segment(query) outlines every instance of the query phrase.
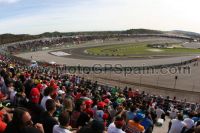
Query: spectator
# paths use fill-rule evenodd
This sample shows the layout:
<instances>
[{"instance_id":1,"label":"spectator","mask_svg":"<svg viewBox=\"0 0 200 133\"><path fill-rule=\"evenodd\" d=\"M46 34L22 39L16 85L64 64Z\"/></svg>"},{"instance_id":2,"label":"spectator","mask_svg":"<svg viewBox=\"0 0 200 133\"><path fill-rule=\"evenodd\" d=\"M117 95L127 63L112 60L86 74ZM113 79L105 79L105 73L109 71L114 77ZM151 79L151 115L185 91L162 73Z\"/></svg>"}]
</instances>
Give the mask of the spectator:
<instances>
[{"instance_id":1,"label":"spectator","mask_svg":"<svg viewBox=\"0 0 200 133\"><path fill-rule=\"evenodd\" d=\"M157 119L160 118L161 118L162 115L166 113L159 107L157 107L156 111Z\"/></svg>"},{"instance_id":2,"label":"spectator","mask_svg":"<svg viewBox=\"0 0 200 133\"><path fill-rule=\"evenodd\" d=\"M80 107L80 114L77 120L77 127L79 128L87 125L90 119L89 115L85 112L86 108L86 106L85 101L82 101L82 103Z\"/></svg>"},{"instance_id":3,"label":"spectator","mask_svg":"<svg viewBox=\"0 0 200 133\"><path fill-rule=\"evenodd\" d=\"M184 121L185 124L186 122L186 127L185 131L188 131L189 133L189 130L192 131L195 125L194 122L194 120L192 120L193 114L194 113L190 113L189 116L189 118L185 118Z\"/></svg>"},{"instance_id":4,"label":"spectator","mask_svg":"<svg viewBox=\"0 0 200 133\"><path fill-rule=\"evenodd\" d=\"M115 121L109 125L108 129L108 133L125 133L122 129L122 128L125 124L125 122L123 118L124 117L117 116L115 119Z\"/></svg>"},{"instance_id":5,"label":"spectator","mask_svg":"<svg viewBox=\"0 0 200 133\"><path fill-rule=\"evenodd\" d=\"M93 120L91 124L88 125L88 127L84 127L80 129L77 133L103 133L105 129L103 122L97 120Z\"/></svg>"},{"instance_id":6,"label":"spectator","mask_svg":"<svg viewBox=\"0 0 200 133\"><path fill-rule=\"evenodd\" d=\"M16 108L14 112L12 121L8 123L8 124L5 130L5 133L44 133L43 127L42 125L38 123L34 125L33 126L33 122L32 122L30 114L28 113L26 109L22 108Z\"/></svg>"},{"instance_id":7,"label":"spectator","mask_svg":"<svg viewBox=\"0 0 200 133\"><path fill-rule=\"evenodd\" d=\"M126 119L127 123L129 120L133 120L133 119L136 115L136 107L137 106L133 105L130 107L130 111L127 111L126 115L128 116L126 116L127 120Z\"/></svg>"},{"instance_id":8,"label":"spectator","mask_svg":"<svg viewBox=\"0 0 200 133\"><path fill-rule=\"evenodd\" d=\"M171 121L169 125L169 133L181 133L185 130L186 126L186 123L183 122L183 115L182 114L178 114L177 119L175 119L171 120Z\"/></svg>"},{"instance_id":9,"label":"spectator","mask_svg":"<svg viewBox=\"0 0 200 133\"><path fill-rule=\"evenodd\" d=\"M53 133L71 133L70 129L72 128L69 126L69 123L70 117L68 112L62 112L58 119L59 119L59 121L60 125L54 125L53 129Z\"/></svg>"},{"instance_id":10,"label":"spectator","mask_svg":"<svg viewBox=\"0 0 200 133\"><path fill-rule=\"evenodd\" d=\"M171 110L173 111L170 111L170 116L168 116L172 119L175 119L177 116L178 111L175 107Z\"/></svg>"},{"instance_id":11,"label":"spectator","mask_svg":"<svg viewBox=\"0 0 200 133\"><path fill-rule=\"evenodd\" d=\"M144 126L143 126L139 123L143 120L144 116L143 115L139 113L139 114L136 115L133 120L129 120L127 124L127 126L125 130L126 133L140 133L145 131Z\"/></svg>"},{"instance_id":12,"label":"spectator","mask_svg":"<svg viewBox=\"0 0 200 133\"><path fill-rule=\"evenodd\" d=\"M52 99L51 96L53 93L53 88L49 87L45 89L44 92L44 97L43 97L41 102L41 106L46 110L46 102L48 99Z\"/></svg>"},{"instance_id":13,"label":"spectator","mask_svg":"<svg viewBox=\"0 0 200 133\"><path fill-rule=\"evenodd\" d=\"M103 111L105 104L104 102L99 102L97 105L97 109L95 113L95 119L99 121L103 121L103 119L104 111Z\"/></svg>"},{"instance_id":14,"label":"spectator","mask_svg":"<svg viewBox=\"0 0 200 133\"><path fill-rule=\"evenodd\" d=\"M46 102L46 107L47 111L42 114L41 117L41 123L44 125L44 129L45 133L52 133L53 131L53 129L54 125L58 124L57 120L53 117L53 115L56 110L56 104L54 100L52 99L48 99Z\"/></svg>"},{"instance_id":15,"label":"spectator","mask_svg":"<svg viewBox=\"0 0 200 133\"><path fill-rule=\"evenodd\" d=\"M151 121L150 113L148 112L146 112L145 117L142 121L141 123L142 127L143 125L145 129L145 133L152 133L153 131L153 127L154 127L152 119Z\"/></svg>"}]
</instances>

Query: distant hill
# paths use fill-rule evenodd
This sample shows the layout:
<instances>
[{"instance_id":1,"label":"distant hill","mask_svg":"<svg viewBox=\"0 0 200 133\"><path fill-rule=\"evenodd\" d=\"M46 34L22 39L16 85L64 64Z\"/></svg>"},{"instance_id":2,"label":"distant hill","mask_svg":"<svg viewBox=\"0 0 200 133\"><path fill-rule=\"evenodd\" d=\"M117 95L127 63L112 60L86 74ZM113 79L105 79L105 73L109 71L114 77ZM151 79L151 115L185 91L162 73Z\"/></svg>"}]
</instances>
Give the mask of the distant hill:
<instances>
[{"instance_id":1,"label":"distant hill","mask_svg":"<svg viewBox=\"0 0 200 133\"><path fill-rule=\"evenodd\" d=\"M0 35L0 44L4 44L9 43L22 41L35 39L43 37L52 37L67 36L84 35L101 35L110 36L118 34L159 34L174 35L178 35L190 37L200 37L200 35L199 33L184 31L179 30L167 31L152 30L148 29L128 29L130 30L118 31L94 31L76 32L57 32L59 31L51 32L47 32L37 35L19 34L21 35L8 34L4 34Z\"/></svg>"},{"instance_id":2,"label":"distant hill","mask_svg":"<svg viewBox=\"0 0 200 133\"><path fill-rule=\"evenodd\" d=\"M40 36L45 37L49 37L64 36L68 36L83 35L107 35L118 34L122 32L120 31L92 31L78 32L60 32L54 31L56 32L46 32L39 35Z\"/></svg>"},{"instance_id":3,"label":"distant hill","mask_svg":"<svg viewBox=\"0 0 200 133\"><path fill-rule=\"evenodd\" d=\"M39 38L41 36L37 36L36 34L36 36L25 34L18 35L10 34L3 34L1 35L0 36L0 44L4 44L9 43L21 41L30 40Z\"/></svg>"},{"instance_id":4,"label":"distant hill","mask_svg":"<svg viewBox=\"0 0 200 133\"><path fill-rule=\"evenodd\" d=\"M165 32L156 30L144 29L130 29L125 31L122 33L131 34L162 34Z\"/></svg>"}]
</instances>

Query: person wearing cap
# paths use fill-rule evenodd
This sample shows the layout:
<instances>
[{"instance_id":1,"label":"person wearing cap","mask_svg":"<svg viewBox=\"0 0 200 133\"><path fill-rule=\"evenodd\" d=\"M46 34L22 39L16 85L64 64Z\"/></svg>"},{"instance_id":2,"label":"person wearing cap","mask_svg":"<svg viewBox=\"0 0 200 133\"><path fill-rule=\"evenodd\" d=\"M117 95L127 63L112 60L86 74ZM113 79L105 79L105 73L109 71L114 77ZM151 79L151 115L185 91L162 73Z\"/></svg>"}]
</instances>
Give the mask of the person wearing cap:
<instances>
[{"instance_id":1,"label":"person wearing cap","mask_svg":"<svg viewBox=\"0 0 200 133\"><path fill-rule=\"evenodd\" d=\"M104 101L104 104L105 102L107 106L108 105L110 104L110 101L107 97Z\"/></svg>"},{"instance_id":2,"label":"person wearing cap","mask_svg":"<svg viewBox=\"0 0 200 133\"><path fill-rule=\"evenodd\" d=\"M38 104L40 100L40 92L38 88L32 88L30 94L30 100L33 104L34 103Z\"/></svg>"},{"instance_id":3,"label":"person wearing cap","mask_svg":"<svg viewBox=\"0 0 200 133\"><path fill-rule=\"evenodd\" d=\"M54 99L56 99L57 95L58 97L58 92L59 86L55 84L54 83L51 87L54 89L53 94L50 96Z\"/></svg>"},{"instance_id":4,"label":"person wearing cap","mask_svg":"<svg viewBox=\"0 0 200 133\"><path fill-rule=\"evenodd\" d=\"M151 119L150 113L148 111L145 113L145 117L140 124L143 126L144 126L145 130L145 133L152 133L153 131L154 125L152 120Z\"/></svg>"},{"instance_id":5,"label":"person wearing cap","mask_svg":"<svg viewBox=\"0 0 200 133\"><path fill-rule=\"evenodd\" d=\"M103 108L104 110L105 103L101 101L102 102L98 102L97 107L97 109L95 113L95 119L103 122L103 117L104 113Z\"/></svg>"},{"instance_id":6,"label":"person wearing cap","mask_svg":"<svg viewBox=\"0 0 200 133\"><path fill-rule=\"evenodd\" d=\"M126 133L144 133L145 131L144 126L143 126L139 123L144 119L144 115L140 113L138 113L134 118L133 120L129 120L127 124L127 126L125 130Z\"/></svg>"},{"instance_id":7,"label":"person wearing cap","mask_svg":"<svg viewBox=\"0 0 200 133\"><path fill-rule=\"evenodd\" d=\"M89 118L93 118L94 114L94 112L91 107L93 103L93 101L89 99L85 101L86 107L85 112L91 117Z\"/></svg>"},{"instance_id":8,"label":"person wearing cap","mask_svg":"<svg viewBox=\"0 0 200 133\"><path fill-rule=\"evenodd\" d=\"M30 93L30 100L27 108L29 108L32 118L33 122L37 123L38 121L39 123L40 115L41 113L45 111L43 107L39 104L41 99L41 95L40 90L41 92L41 88L40 87L36 86L38 87L36 88L32 88L31 92ZM38 88L40 88L39 90Z\"/></svg>"},{"instance_id":9,"label":"person wearing cap","mask_svg":"<svg viewBox=\"0 0 200 133\"><path fill-rule=\"evenodd\" d=\"M123 118L124 117L118 116L114 119L116 120L108 126L108 133L125 133L122 129L122 128L125 124L125 122Z\"/></svg>"}]
</instances>

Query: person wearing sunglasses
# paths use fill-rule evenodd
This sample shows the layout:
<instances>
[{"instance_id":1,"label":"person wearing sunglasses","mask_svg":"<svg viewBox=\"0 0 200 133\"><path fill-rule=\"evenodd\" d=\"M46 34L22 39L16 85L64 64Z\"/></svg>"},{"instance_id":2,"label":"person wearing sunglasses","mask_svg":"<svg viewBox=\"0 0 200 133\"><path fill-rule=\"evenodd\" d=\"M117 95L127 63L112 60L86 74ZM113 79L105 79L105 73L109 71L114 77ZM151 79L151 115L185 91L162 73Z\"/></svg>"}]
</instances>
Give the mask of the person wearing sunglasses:
<instances>
[{"instance_id":1,"label":"person wearing sunglasses","mask_svg":"<svg viewBox=\"0 0 200 133\"><path fill-rule=\"evenodd\" d=\"M44 133L43 125L38 123L34 124L32 121L31 117L29 113L26 109L22 108L16 108L13 113L13 119L8 123L4 133Z\"/></svg>"}]
</instances>

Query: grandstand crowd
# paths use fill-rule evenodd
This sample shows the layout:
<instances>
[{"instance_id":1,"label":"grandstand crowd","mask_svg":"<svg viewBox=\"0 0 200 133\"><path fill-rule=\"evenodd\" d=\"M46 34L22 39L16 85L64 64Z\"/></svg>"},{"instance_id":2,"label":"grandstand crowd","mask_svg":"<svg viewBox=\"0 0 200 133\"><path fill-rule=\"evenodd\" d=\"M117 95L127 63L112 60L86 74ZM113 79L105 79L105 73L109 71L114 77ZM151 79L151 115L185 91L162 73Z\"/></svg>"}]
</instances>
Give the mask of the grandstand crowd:
<instances>
[{"instance_id":1,"label":"grandstand crowd","mask_svg":"<svg viewBox=\"0 0 200 133\"><path fill-rule=\"evenodd\" d=\"M178 101L175 97L171 98L152 95L141 92L136 88L132 88L126 87L122 88L105 86L91 81L78 76L64 73L57 73L54 71L48 70L44 67L33 68L25 67L19 62L1 55L0 60L0 133L72 133L70 132L84 133L152 133L155 126L162 126L166 118L170 117L169 130L162 133L200 133L200 103L188 103L185 101Z\"/></svg>"},{"instance_id":2,"label":"grandstand crowd","mask_svg":"<svg viewBox=\"0 0 200 133\"><path fill-rule=\"evenodd\" d=\"M102 36L103 37L95 36L80 36L64 37L60 36L62 37L47 38L32 40L21 42L12 43L11 45L6 47L6 50L11 53L16 53L28 51L35 51L42 50L42 48L49 47L60 47L61 45L68 44L79 44L83 42L98 39L105 39L108 37Z\"/></svg>"}]
</instances>

